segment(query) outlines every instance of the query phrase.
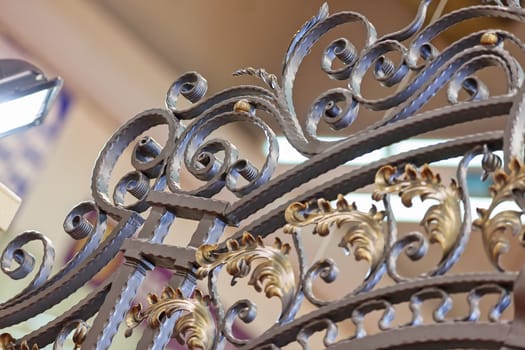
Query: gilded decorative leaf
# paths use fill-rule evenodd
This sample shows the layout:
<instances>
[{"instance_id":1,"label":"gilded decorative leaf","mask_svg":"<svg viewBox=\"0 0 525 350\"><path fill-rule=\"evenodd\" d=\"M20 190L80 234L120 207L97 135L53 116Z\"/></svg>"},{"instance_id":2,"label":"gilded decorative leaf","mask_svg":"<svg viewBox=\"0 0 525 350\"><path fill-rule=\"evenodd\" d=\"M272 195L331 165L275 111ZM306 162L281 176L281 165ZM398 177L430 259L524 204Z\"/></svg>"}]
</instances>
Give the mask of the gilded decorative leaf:
<instances>
[{"instance_id":1,"label":"gilded decorative leaf","mask_svg":"<svg viewBox=\"0 0 525 350\"><path fill-rule=\"evenodd\" d=\"M322 236L327 236L334 225L338 229L345 227L345 233L338 244L348 253L352 252L357 260L366 260L370 265L370 271L374 271L379 265L383 256L385 241L384 243L383 227L384 211L378 211L373 205L368 213L357 210L355 203L349 205L343 195L339 195L334 209L326 199L318 199L315 206L310 203L294 203L289 206L285 213L285 219L288 223L283 230L288 233L298 233L302 227L314 225L313 233Z\"/></svg>"},{"instance_id":2,"label":"gilded decorative leaf","mask_svg":"<svg viewBox=\"0 0 525 350\"><path fill-rule=\"evenodd\" d=\"M16 344L16 339L12 337L10 333L4 333L0 334L0 350L39 350L39 346L37 344L33 344L31 347L26 340L22 341L18 347Z\"/></svg>"},{"instance_id":3,"label":"gilded decorative leaf","mask_svg":"<svg viewBox=\"0 0 525 350\"><path fill-rule=\"evenodd\" d=\"M189 349L211 349L215 343L216 339L216 333L214 319L208 307L209 301L207 297L203 296L201 292L197 289L192 298L185 298L180 290L174 290L168 286L162 292L160 296L151 293L148 297L149 306L143 311L141 304L134 305L130 310L126 316L126 323L128 328L125 333L127 337L132 334L132 330L145 320L150 328L158 328L165 317L169 317L176 312L182 312L181 316L177 320L174 327L174 336L180 344L186 344Z\"/></svg>"},{"instance_id":4,"label":"gilded decorative leaf","mask_svg":"<svg viewBox=\"0 0 525 350\"><path fill-rule=\"evenodd\" d=\"M235 240L227 240L226 249L221 250L218 245L203 245L197 250L196 261L200 266L196 272L197 278L204 278L214 269L225 266L227 271L232 277L232 285L236 284L236 279L251 275L248 284L253 286L259 292L264 292L268 298L277 297L281 299L283 310L287 310L293 301L296 289L294 273L288 257L290 246L282 243L277 237L273 246L265 246L259 237L255 238L246 232L239 243ZM252 263L256 260L263 260L255 267L252 272Z\"/></svg>"},{"instance_id":5,"label":"gilded decorative leaf","mask_svg":"<svg viewBox=\"0 0 525 350\"><path fill-rule=\"evenodd\" d=\"M475 227L481 230L485 249L492 264L499 270L503 270L499 260L502 254L508 252L510 245L507 235L520 236L522 244L524 240L525 229L521 222L521 217L524 211L512 211L510 210L502 211L494 215L494 211L501 203L515 201L523 209L523 194L525 190L525 166L518 160L513 158L509 165L509 174L502 170L497 170L493 176L493 184L489 189L492 199L492 201L488 209L477 209L479 217L472 223Z\"/></svg>"},{"instance_id":6,"label":"gilded decorative leaf","mask_svg":"<svg viewBox=\"0 0 525 350\"><path fill-rule=\"evenodd\" d=\"M442 248L444 253L444 257L451 251L460 233L461 225L461 218L460 203L462 195L461 189L453 179L448 186L443 185L439 174L433 172L428 165L424 165L420 171L411 165L406 165L403 173L399 174L397 168L390 166L385 166L378 171L375 178L375 189L372 196L376 200L381 200L387 194L398 193L401 198L402 203L407 207L411 207L413 198L419 196L422 201L429 199L437 200L439 203L431 206L425 214L420 224L424 227L426 233L432 243L439 243Z\"/></svg>"},{"instance_id":7,"label":"gilded decorative leaf","mask_svg":"<svg viewBox=\"0 0 525 350\"><path fill-rule=\"evenodd\" d=\"M1 334L0 335L0 349L4 349L8 350L15 349L16 341L17 340L13 337L12 337L10 333L3 333Z\"/></svg>"}]
</instances>

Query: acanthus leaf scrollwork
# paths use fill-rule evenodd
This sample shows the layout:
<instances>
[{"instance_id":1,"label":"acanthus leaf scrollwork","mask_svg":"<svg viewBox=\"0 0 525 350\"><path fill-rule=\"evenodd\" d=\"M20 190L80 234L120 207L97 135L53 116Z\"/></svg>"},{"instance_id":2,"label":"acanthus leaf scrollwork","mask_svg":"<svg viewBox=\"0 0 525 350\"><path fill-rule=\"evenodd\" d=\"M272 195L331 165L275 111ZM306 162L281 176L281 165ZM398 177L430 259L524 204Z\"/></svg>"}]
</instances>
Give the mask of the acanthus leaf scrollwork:
<instances>
[{"instance_id":1,"label":"acanthus leaf scrollwork","mask_svg":"<svg viewBox=\"0 0 525 350\"><path fill-rule=\"evenodd\" d=\"M17 345L17 342L15 338L9 333L3 333L1 334L0 335L0 349L5 350L38 350L40 349L38 345L34 343L31 347L27 341L21 341L19 345Z\"/></svg>"},{"instance_id":2,"label":"acanthus leaf scrollwork","mask_svg":"<svg viewBox=\"0 0 525 350\"><path fill-rule=\"evenodd\" d=\"M314 205L308 202L304 203L297 202L290 205L285 212L285 219L287 224L284 228L285 233L298 233L302 227L314 225L313 234L317 234L322 237L327 236L330 232L331 227L334 225L339 229L348 224L348 226L338 245L339 247L343 248L346 254L350 254L352 250L356 260L366 260L370 265L370 269L369 274L377 269L381 261L385 245L382 225L384 217L384 211L378 211L374 205L367 214L358 210L355 203L349 204L346 200L343 195L339 194L336 205L334 209L326 199L318 199Z\"/></svg>"},{"instance_id":3,"label":"acanthus leaf scrollwork","mask_svg":"<svg viewBox=\"0 0 525 350\"><path fill-rule=\"evenodd\" d=\"M154 328L158 328L165 317L169 317L176 312L182 312L182 314L175 323L174 330L174 336L181 345L185 344L191 349L199 349L203 350L212 349L217 339L214 319L209 307L209 297L204 295L197 289L191 298L185 298L179 288L175 290L168 286L162 292L159 296L152 294L148 294L148 307L143 309L141 304L137 304L132 307L126 316L126 325L127 323L126 337L131 336L133 329L146 320L149 327Z\"/></svg>"},{"instance_id":4,"label":"acanthus leaf scrollwork","mask_svg":"<svg viewBox=\"0 0 525 350\"><path fill-rule=\"evenodd\" d=\"M386 166L380 169L376 175L375 180L375 189L372 196L376 200L382 200L385 195L395 193L399 195L404 206L411 207L413 198L419 196L422 201L429 199L437 200L438 204L432 205L426 212L421 222L431 243L439 243L443 251L443 257L446 257L453 247L460 233L462 220L461 218L460 201L462 196L460 188L453 179L448 187L443 185L439 174L435 174L428 165L424 165L420 171L411 165L406 165L403 173L399 174L397 168L390 166Z\"/></svg>"},{"instance_id":5,"label":"acanthus leaf scrollwork","mask_svg":"<svg viewBox=\"0 0 525 350\"><path fill-rule=\"evenodd\" d=\"M472 224L482 232L482 236L485 249L490 261L494 267L501 271L505 270L500 262L501 256L509 251L510 245L508 238L504 234L507 232L514 236L520 236L520 240L522 244L525 242L525 231L521 221L525 202L523 198L523 193L525 193L525 165L514 157L508 166L509 171L499 170L495 171L493 177L494 184L489 188L492 199L490 206L486 209L478 208L477 210L479 217ZM521 211L511 210L505 210L495 213L501 203L514 201L520 207Z\"/></svg>"},{"instance_id":6,"label":"acanthus leaf scrollwork","mask_svg":"<svg viewBox=\"0 0 525 350\"><path fill-rule=\"evenodd\" d=\"M199 266L196 272L197 278L204 278L213 271L225 265L227 271L232 277L232 286L238 278L246 277L251 271L251 276L248 282L258 292L264 291L267 298L277 297L281 300L283 314L291 305L296 291L295 276L288 255L291 247L277 238L273 246L266 246L260 237L254 237L246 232L242 237L240 243L235 240L226 240L226 250L221 251L217 244L206 244L198 248L196 255L196 261ZM263 260L255 267L252 272L252 263L256 260Z\"/></svg>"},{"instance_id":7,"label":"acanthus leaf scrollwork","mask_svg":"<svg viewBox=\"0 0 525 350\"><path fill-rule=\"evenodd\" d=\"M339 194L334 209L329 202L322 198L312 202L296 202L289 205L285 212L285 219L287 223L284 228L284 232L294 235L297 250L301 251L299 234L304 227L313 226L312 233L324 237L328 236L334 226L338 230L344 228L344 232L338 244L344 251L346 255L353 254L357 261L364 260L370 265L363 284L356 291L371 289L380 279L385 269L381 269L385 247L385 240L383 232L383 224L385 215L384 211L378 211L374 205L368 212L359 211L354 203L349 204L343 195ZM328 303L316 297L313 292L313 281L319 275L325 282L330 283L334 281L338 273L337 265L332 258L317 260L309 267L302 279L303 292L309 301L318 306ZM299 253L302 270L305 270L306 261Z\"/></svg>"}]
</instances>

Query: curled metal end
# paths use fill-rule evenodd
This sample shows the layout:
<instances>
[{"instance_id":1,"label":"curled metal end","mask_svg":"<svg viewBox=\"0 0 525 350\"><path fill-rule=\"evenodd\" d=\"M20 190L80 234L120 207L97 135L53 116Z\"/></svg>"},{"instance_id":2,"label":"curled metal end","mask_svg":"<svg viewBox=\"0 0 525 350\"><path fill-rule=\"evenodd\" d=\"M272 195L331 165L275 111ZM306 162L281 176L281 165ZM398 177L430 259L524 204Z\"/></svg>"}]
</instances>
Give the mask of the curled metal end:
<instances>
[{"instance_id":1,"label":"curled metal end","mask_svg":"<svg viewBox=\"0 0 525 350\"><path fill-rule=\"evenodd\" d=\"M490 174L494 173L496 170L500 169L502 164L502 160L488 149L487 145L484 145L483 147L482 170L481 180L484 181L488 178Z\"/></svg>"},{"instance_id":2,"label":"curled metal end","mask_svg":"<svg viewBox=\"0 0 525 350\"><path fill-rule=\"evenodd\" d=\"M258 174L258 170L250 161L246 160L243 159L236 162L233 166L233 167L242 177L248 181L252 181L256 178Z\"/></svg>"},{"instance_id":3,"label":"curled metal end","mask_svg":"<svg viewBox=\"0 0 525 350\"><path fill-rule=\"evenodd\" d=\"M205 94L207 90L207 83L206 79L196 72L188 72L183 75L170 86L166 95L166 106L172 111L177 111L177 102L180 95L181 95L191 102L194 103L198 102Z\"/></svg>"}]
</instances>

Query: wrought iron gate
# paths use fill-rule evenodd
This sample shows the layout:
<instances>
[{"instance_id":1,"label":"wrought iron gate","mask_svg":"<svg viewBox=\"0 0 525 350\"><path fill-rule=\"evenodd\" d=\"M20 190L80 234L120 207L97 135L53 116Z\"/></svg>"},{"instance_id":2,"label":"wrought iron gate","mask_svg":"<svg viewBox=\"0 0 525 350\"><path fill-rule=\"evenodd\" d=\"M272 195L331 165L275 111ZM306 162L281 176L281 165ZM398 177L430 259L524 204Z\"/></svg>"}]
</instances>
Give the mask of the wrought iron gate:
<instances>
[{"instance_id":1,"label":"wrought iron gate","mask_svg":"<svg viewBox=\"0 0 525 350\"><path fill-rule=\"evenodd\" d=\"M0 348L37 348L53 343L60 349L68 336L82 349L107 349L120 326L129 335L142 326L138 348L162 349L173 337L190 349L212 349L233 346L244 349L279 348L295 343L308 349L311 336L321 334L325 347L337 349L478 348L525 349L525 274L507 270L501 260L509 248L525 242L521 219L525 205L524 127L525 123L523 73L518 55L525 51L522 41L506 29L475 30L439 52L431 40L452 26L468 19L494 17L517 23L525 21L525 12L516 1L494 0L450 12L427 25L429 0L422 0L414 20L400 31L380 36L365 16L350 11L330 14L326 4L297 31L286 53L281 77L250 67L234 73L259 78L264 86L238 86L204 99L207 81L194 71L181 76L168 90L166 108L143 111L120 128L108 142L97 159L92 178L92 201L78 204L65 218L64 229L73 239L86 239L83 247L58 273L51 275L53 250L48 238L33 230L18 235L3 251L1 269L13 279L22 279L34 270L35 260L23 248L30 241L42 241L43 259L28 287L0 306L0 329L22 322L51 308L75 292L121 252L125 259L109 279L64 314L19 340L3 333ZM332 41L323 52L321 68L331 79L347 82L347 86L330 89L314 100L305 121L296 115L292 96L296 72L311 48L331 29L349 22L359 22L366 30L365 46L359 50L346 37ZM321 175L371 151L439 128L505 115L501 130L466 135L384 158L347 171L308 190L289 193ZM370 268L356 288L349 288L338 300L324 300L315 294L315 283L332 283L338 276L336 262L328 255L311 262L302 246L305 234L336 240L341 249L354 256L344 262L350 265L362 259ZM233 283L246 283L267 297L279 299L281 307L276 323L252 339L243 339L233 332L235 322L249 323L258 316L254 301L242 298L232 305L224 306L217 283L222 274L230 275ZM243 157L230 140L209 137L220 126L240 121L249 123L262 131L268 145L264 161L259 167ZM406 207L417 197L436 201L424 213L420 231L400 233L391 199L398 196ZM472 212L467 173L471 159L480 155L484 179L492 179L490 206ZM470 239L471 231L482 237L484 255L494 270L481 273L451 273ZM316 135L320 122L338 131L351 126L361 109L389 112L380 121L337 141L326 141ZM309 159L280 175L273 176L279 154L277 138L267 119L273 122L292 146ZM134 299L147 273L157 267L170 271L169 283L161 293L150 294L147 303L141 306ZM397 268L401 255L415 261L425 257L433 243L442 250L435 266L412 277ZM177 232L191 237L187 246L163 245L163 240L181 218L198 222L194 232ZM496 67L506 83L506 91L493 97L476 73L486 67ZM366 98L360 91L366 74L396 91L377 99ZM115 165L127 147L133 147L131 163L134 168L113 187L109 185ZM460 156L456 177L448 183L427 163ZM372 184L372 197L384 210L372 206L363 211L347 200L354 191ZM163 146L143 133L160 124L170 133ZM456 318L448 314L457 295L469 306L465 315ZM203 185L188 191L180 183L183 168ZM445 91L449 102L437 109L423 109L437 93ZM380 312L377 331L369 334L364 322L372 312ZM401 305L409 311L409 322L395 322ZM492 294L487 318L482 317L480 303ZM178 108L179 96L193 102L189 108ZM515 203L517 210L497 209L507 202ZM225 228L239 226L239 230L226 238ZM351 333L342 331L344 321L352 322ZM237 199L225 200L217 195L228 192ZM508 308L514 308L509 320L501 316ZM108 220L116 222L105 239ZM430 300L432 320L425 314ZM397 63L390 58L393 52L401 57ZM492 152L503 149L503 160Z\"/></svg>"}]
</instances>

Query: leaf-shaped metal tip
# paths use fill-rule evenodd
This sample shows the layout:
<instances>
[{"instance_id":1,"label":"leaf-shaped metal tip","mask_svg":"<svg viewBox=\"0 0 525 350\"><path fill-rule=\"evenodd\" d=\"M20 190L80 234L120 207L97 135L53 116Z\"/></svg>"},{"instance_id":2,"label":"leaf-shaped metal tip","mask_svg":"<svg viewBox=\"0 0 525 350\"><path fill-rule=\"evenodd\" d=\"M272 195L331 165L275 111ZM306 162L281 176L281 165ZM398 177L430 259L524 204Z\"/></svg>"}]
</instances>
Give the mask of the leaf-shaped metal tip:
<instances>
[{"instance_id":1,"label":"leaf-shaped metal tip","mask_svg":"<svg viewBox=\"0 0 525 350\"><path fill-rule=\"evenodd\" d=\"M231 74L234 76L238 76L247 75L257 77L260 79L272 89L276 89L278 86L277 81L277 77L273 74L269 73L263 68L246 67L246 68L236 70Z\"/></svg>"},{"instance_id":2,"label":"leaf-shaped metal tip","mask_svg":"<svg viewBox=\"0 0 525 350\"><path fill-rule=\"evenodd\" d=\"M268 298L277 297L282 299L283 295L281 289L275 286L271 287L268 287L265 292L266 297Z\"/></svg>"},{"instance_id":3,"label":"leaf-shaped metal tip","mask_svg":"<svg viewBox=\"0 0 525 350\"><path fill-rule=\"evenodd\" d=\"M511 173L516 173L520 171L522 167L522 165L520 161L517 158L513 157L509 165L509 169L511 170Z\"/></svg>"},{"instance_id":4,"label":"leaf-shaped metal tip","mask_svg":"<svg viewBox=\"0 0 525 350\"><path fill-rule=\"evenodd\" d=\"M421 171L421 178L426 181L433 181L435 176L433 172L428 164L424 164L424 165Z\"/></svg>"},{"instance_id":5,"label":"leaf-shaped metal tip","mask_svg":"<svg viewBox=\"0 0 525 350\"><path fill-rule=\"evenodd\" d=\"M173 299L174 298L184 298L184 295L182 291L178 288L177 287L174 291Z\"/></svg>"},{"instance_id":6,"label":"leaf-shaped metal tip","mask_svg":"<svg viewBox=\"0 0 525 350\"><path fill-rule=\"evenodd\" d=\"M234 239L230 239L226 241L226 246L229 251L235 251L239 249L239 242L238 242ZM245 241L245 234L243 234L242 241L242 245L246 244Z\"/></svg>"},{"instance_id":7,"label":"leaf-shaped metal tip","mask_svg":"<svg viewBox=\"0 0 525 350\"><path fill-rule=\"evenodd\" d=\"M294 54L299 46L300 41L309 33L311 29L315 27L320 22L328 17L329 11L328 4L325 2L320 8L318 14L306 22L296 33L293 37L291 42L286 52L283 68L283 73L289 67L288 63L290 62L291 58Z\"/></svg>"},{"instance_id":8,"label":"leaf-shaped metal tip","mask_svg":"<svg viewBox=\"0 0 525 350\"><path fill-rule=\"evenodd\" d=\"M452 186L451 184L451 188L457 193L458 198L464 198L465 196L465 194L463 188L458 186L454 184L452 184L456 186Z\"/></svg>"},{"instance_id":9,"label":"leaf-shaped metal tip","mask_svg":"<svg viewBox=\"0 0 525 350\"><path fill-rule=\"evenodd\" d=\"M479 216L483 217L487 215L486 214L488 213L488 210L481 208L477 208L476 210L479 215Z\"/></svg>"},{"instance_id":10,"label":"leaf-shaped metal tip","mask_svg":"<svg viewBox=\"0 0 525 350\"><path fill-rule=\"evenodd\" d=\"M340 194L337 195L337 200L336 205L337 209L343 211L348 210L348 203L345 198L344 195Z\"/></svg>"},{"instance_id":11,"label":"leaf-shaped metal tip","mask_svg":"<svg viewBox=\"0 0 525 350\"><path fill-rule=\"evenodd\" d=\"M329 7L327 2L324 2L321 6L318 13L317 18L320 20L325 18L328 17L329 13Z\"/></svg>"},{"instance_id":12,"label":"leaf-shaped metal tip","mask_svg":"<svg viewBox=\"0 0 525 350\"><path fill-rule=\"evenodd\" d=\"M332 211L331 205L330 204L326 199L322 198L321 198L317 200L317 205L320 210L327 213Z\"/></svg>"},{"instance_id":13,"label":"leaf-shaped metal tip","mask_svg":"<svg viewBox=\"0 0 525 350\"><path fill-rule=\"evenodd\" d=\"M233 276L230 282L230 286L235 286L237 283L237 277L235 276Z\"/></svg>"},{"instance_id":14,"label":"leaf-shaped metal tip","mask_svg":"<svg viewBox=\"0 0 525 350\"><path fill-rule=\"evenodd\" d=\"M150 305L152 305L158 302L158 296L154 293L148 293L147 296L147 300Z\"/></svg>"},{"instance_id":15,"label":"leaf-shaped metal tip","mask_svg":"<svg viewBox=\"0 0 525 350\"><path fill-rule=\"evenodd\" d=\"M163 290L161 294L161 299L166 300L170 298L172 298L176 295L176 291L170 286L166 286Z\"/></svg>"},{"instance_id":16,"label":"leaf-shaped metal tip","mask_svg":"<svg viewBox=\"0 0 525 350\"><path fill-rule=\"evenodd\" d=\"M392 183L393 177L396 173L397 172L397 168L389 165L386 165L379 169L377 173L376 174L374 181L376 184L380 184L385 186Z\"/></svg>"},{"instance_id":17,"label":"leaf-shaped metal tip","mask_svg":"<svg viewBox=\"0 0 525 350\"><path fill-rule=\"evenodd\" d=\"M256 243L256 239L248 232L244 232L241 239L241 244L244 246L248 245L252 245Z\"/></svg>"},{"instance_id":18,"label":"leaf-shaped metal tip","mask_svg":"<svg viewBox=\"0 0 525 350\"><path fill-rule=\"evenodd\" d=\"M199 289L195 289L193 296L193 298L197 300L202 301L204 298L202 291Z\"/></svg>"},{"instance_id":19,"label":"leaf-shaped metal tip","mask_svg":"<svg viewBox=\"0 0 525 350\"><path fill-rule=\"evenodd\" d=\"M414 166L410 164L406 164L405 169L404 175L406 180L415 180L417 177L417 170Z\"/></svg>"},{"instance_id":20,"label":"leaf-shaped metal tip","mask_svg":"<svg viewBox=\"0 0 525 350\"><path fill-rule=\"evenodd\" d=\"M282 248L282 241L278 238L280 237L275 237L275 238L274 242L273 247L279 250Z\"/></svg>"},{"instance_id":21,"label":"leaf-shaped metal tip","mask_svg":"<svg viewBox=\"0 0 525 350\"><path fill-rule=\"evenodd\" d=\"M378 201L382 200L384 198L385 194L380 191L376 190L374 190L371 196L373 200Z\"/></svg>"},{"instance_id":22,"label":"leaf-shaped metal tip","mask_svg":"<svg viewBox=\"0 0 525 350\"><path fill-rule=\"evenodd\" d=\"M330 227L331 223L321 221L316 224L314 230L313 229L313 234L317 234L322 237L323 237L327 236L330 232Z\"/></svg>"},{"instance_id":23,"label":"leaf-shaped metal tip","mask_svg":"<svg viewBox=\"0 0 525 350\"><path fill-rule=\"evenodd\" d=\"M73 334L72 339L75 345L75 348L80 348L81 345L84 341L88 331L88 326L87 328L85 324L79 323L75 329L74 333Z\"/></svg>"},{"instance_id":24,"label":"leaf-shaped metal tip","mask_svg":"<svg viewBox=\"0 0 525 350\"><path fill-rule=\"evenodd\" d=\"M496 171L493 177L493 182L494 182L493 186L490 187L494 189L494 191L497 191L506 184L509 178L509 177L503 170L500 170Z\"/></svg>"}]
</instances>

